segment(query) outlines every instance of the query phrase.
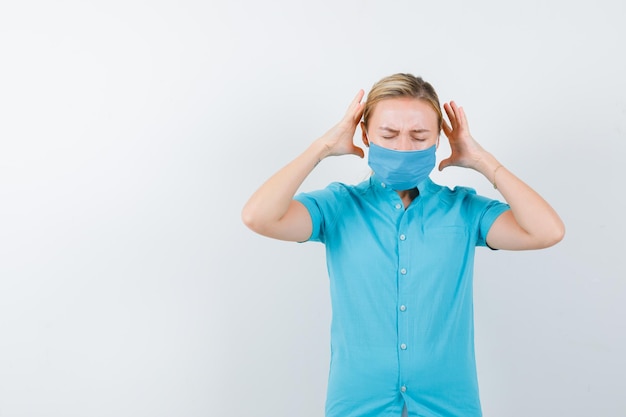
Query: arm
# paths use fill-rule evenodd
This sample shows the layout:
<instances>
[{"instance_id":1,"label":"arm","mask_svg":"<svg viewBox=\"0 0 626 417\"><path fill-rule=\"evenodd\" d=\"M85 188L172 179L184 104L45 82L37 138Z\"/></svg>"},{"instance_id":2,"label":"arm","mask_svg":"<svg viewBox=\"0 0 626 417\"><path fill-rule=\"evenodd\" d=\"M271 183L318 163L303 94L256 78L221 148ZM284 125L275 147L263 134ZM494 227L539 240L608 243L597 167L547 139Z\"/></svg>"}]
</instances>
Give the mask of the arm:
<instances>
[{"instance_id":1,"label":"arm","mask_svg":"<svg viewBox=\"0 0 626 417\"><path fill-rule=\"evenodd\" d=\"M551 206L535 191L498 162L496 158L481 147L470 135L468 123L463 109L452 102L443 105L450 122L449 126L444 120L443 127L444 132L450 143L452 152L450 157L441 162L439 168L441 170L448 166L460 166L474 169L484 175L500 192L512 209L500 215L493 224L486 238L489 246L493 248L515 250L538 249L549 247L561 241L565 231L563 222Z\"/></svg>"},{"instance_id":2,"label":"arm","mask_svg":"<svg viewBox=\"0 0 626 417\"><path fill-rule=\"evenodd\" d=\"M312 222L307 209L299 202L292 199L303 182L321 160L329 156L353 154L363 158L364 154L362 149L354 145L353 139L355 131L363 112L363 105L361 101L364 95L362 89L352 101L341 121L309 146L305 151L267 180L251 197L245 205L242 211L242 219L245 225L254 231L262 235L278 239L292 241L303 241L308 239L312 232Z\"/></svg>"}]
</instances>

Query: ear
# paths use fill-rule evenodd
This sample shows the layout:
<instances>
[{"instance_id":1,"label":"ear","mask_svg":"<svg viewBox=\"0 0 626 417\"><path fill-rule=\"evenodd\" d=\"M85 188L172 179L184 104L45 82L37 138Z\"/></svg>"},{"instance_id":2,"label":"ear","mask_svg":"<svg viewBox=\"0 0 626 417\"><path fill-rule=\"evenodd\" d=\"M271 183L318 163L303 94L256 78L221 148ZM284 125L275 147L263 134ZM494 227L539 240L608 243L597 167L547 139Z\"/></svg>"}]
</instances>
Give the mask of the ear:
<instances>
[{"instance_id":1,"label":"ear","mask_svg":"<svg viewBox=\"0 0 626 417\"><path fill-rule=\"evenodd\" d=\"M362 140L365 146L368 147L369 147L369 141L368 139L365 125L363 121L360 122L360 127L362 131Z\"/></svg>"},{"instance_id":2,"label":"ear","mask_svg":"<svg viewBox=\"0 0 626 417\"><path fill-rule=\"evenodd\" d=\"M440 134L439 134L436 141L436 150L437 150L439 145L440 139Z\"/></svg>"}]
</instances>

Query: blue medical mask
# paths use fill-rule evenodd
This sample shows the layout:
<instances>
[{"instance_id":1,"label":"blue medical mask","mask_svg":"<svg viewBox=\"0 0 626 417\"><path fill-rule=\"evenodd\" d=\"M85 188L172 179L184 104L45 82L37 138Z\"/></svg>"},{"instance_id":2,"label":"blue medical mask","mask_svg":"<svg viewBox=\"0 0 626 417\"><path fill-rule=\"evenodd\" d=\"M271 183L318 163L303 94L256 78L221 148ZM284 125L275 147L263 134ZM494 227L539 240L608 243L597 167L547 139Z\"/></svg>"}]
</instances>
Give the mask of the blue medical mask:
<instances>
[{"instance_id":1,"label":"blue medical mask","mask_svg":"<svg viewBox=\"0 0 626 417\"><path fill-rule=\"evenodd\" d=\"M404 151L399 151L385 148L375 144L370 141L368 163L378 178L387 185L394 190L406 190L414 188L425 179L426 179L435 166L436 162L436 154L435 156L436 144L424 150Z\"/></svg>"}]
</instances>

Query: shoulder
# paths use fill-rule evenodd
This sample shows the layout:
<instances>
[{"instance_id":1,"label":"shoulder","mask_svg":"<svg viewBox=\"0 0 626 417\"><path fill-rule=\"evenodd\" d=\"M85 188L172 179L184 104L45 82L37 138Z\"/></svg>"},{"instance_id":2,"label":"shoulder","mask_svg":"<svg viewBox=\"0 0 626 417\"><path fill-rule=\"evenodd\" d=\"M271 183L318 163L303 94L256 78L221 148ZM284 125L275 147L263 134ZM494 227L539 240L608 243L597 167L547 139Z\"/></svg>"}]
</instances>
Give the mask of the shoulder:
<instances>
[{"instance_id":1,"label":"shoulder","mask_svg":"<svg viewBox=\"0 0 626 417\"><path fill-rule=\"evenodd\" d=\"M478 214L495 206L506 206L505 204L497 200L478 194L474 188L458 185L451 188L447 186L431 183L429 190L430 194L435 197L438 204L451 208L456 206L456 209L469 214L471 213Z\"/></svg>"},{"instance_id":2,"label":"shoulder","mask_svg":"<svg viewBox=\"0 0 626 417\"><path fill-rule=\"evenodd\" d=\"M309 192L302 192L295 196L294 199L304 205L311 217L313 225L313 232L311 240L316 240L325 241L327 235L333 228L338 218L346 215L346 213L352 212L353 207L362 205L362 195L365 190L361 184L355 185L351 185L339 182L333 182L326 186L325 188Z\"/></svg>"},{"instance_id":3,"label":"shoulder","mask_svg":"<svg viewBox=\"0 0 626 417\"><path fill-rule=\"evenodd\" d=\"M338 182L333 182L327 185L325 188L307 192L302 192L297 195L298 198L308 197L317 199L324 198L347 198L351 196L357 196L365 194L369 191L369 181L364 181L355 185Z\"/></svg>"},{"instance_id":4,"label":"shoulder","mask_svg":"<svg viewBox=\"0 0 626 417\"><path fill-rule=\"evenodd\" d=\"M441 185L431 182L426 187L427 194L434 196L443 203L454 204L479 197L477 194L475 189L463 186L455 186L451 188L445 185Z\"/></svg>"}]
</instances>

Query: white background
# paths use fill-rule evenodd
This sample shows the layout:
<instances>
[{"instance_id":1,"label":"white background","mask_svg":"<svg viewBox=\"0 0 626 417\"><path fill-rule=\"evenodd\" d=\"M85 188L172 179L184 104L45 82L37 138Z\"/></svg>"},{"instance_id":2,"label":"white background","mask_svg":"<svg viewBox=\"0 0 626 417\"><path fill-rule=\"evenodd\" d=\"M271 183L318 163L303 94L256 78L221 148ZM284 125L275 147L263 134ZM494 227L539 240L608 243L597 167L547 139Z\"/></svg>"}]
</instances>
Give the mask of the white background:
<instances>
[{"instance_id":1,"label":"white background","mask_svg":"<svg viewBox=\"0 0 626 417\"><path fill-rule=\"evenodd\" d=\"M532 252L478 251L475 276L476 341L483 408L486 416L626 416L626 325L624 162L626 134L626 65L623 60L626 10L624 1L358 1L9 1L0 3L0 416L273 416L322 416L328 370L330 309L323 246L272 241L253 234L240 222L240 210L253 190L337 121L356 92L397 71L421 75L436 87L442 101L455 100L466 108L473 135L505 165L541 193L560 212L568 230L563 242L548 250ZM357 182L369 175L366 161L350 156L325 160L302 186L303 191L322 187L331 181ZM432 176L437 183L470 185L484 195L498 197L486 179L471 171L451 168ZM447 157L447 143L442 139L438 159Z\"/></svg>"}]
</instances>

